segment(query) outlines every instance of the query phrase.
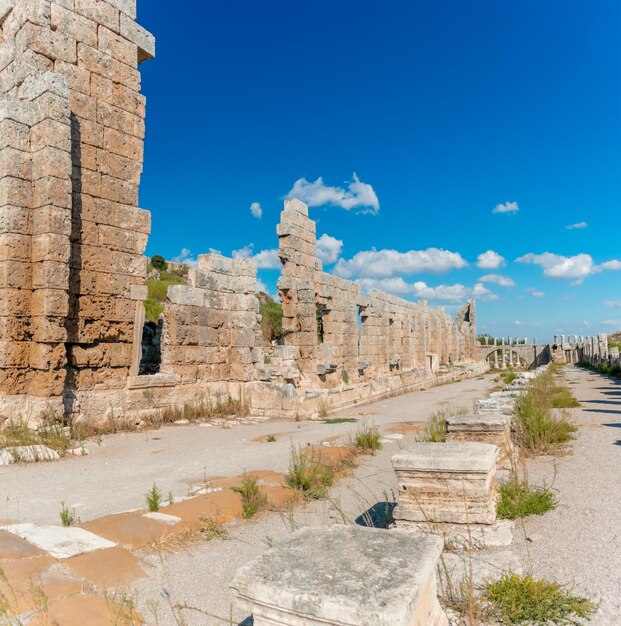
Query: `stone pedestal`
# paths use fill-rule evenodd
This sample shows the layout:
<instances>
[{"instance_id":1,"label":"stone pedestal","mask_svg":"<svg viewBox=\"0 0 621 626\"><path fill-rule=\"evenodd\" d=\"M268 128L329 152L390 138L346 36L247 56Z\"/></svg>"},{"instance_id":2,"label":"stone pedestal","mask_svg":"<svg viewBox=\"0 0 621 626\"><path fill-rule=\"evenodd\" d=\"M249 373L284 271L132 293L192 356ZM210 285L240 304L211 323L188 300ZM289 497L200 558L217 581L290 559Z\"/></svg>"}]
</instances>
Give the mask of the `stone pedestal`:
<instances>
[{"instance_id":1,"label":"stone pedestal","mask_svg":"<svg viewBox=\"0 0 621 626\"><path fill-rule=\"evenodd\" d=\"M286 540L239 570L231 583L231 591L243 608L253 615L255 626L447 626L449 621L438 603L436 593L436 565L442 550L442 539L429 535L421 535L399 530L390 531L354 526L337 525L327 528L305 528L294 533Z\"/></svg>"},{"instance_id":2,"label":"stone pedestal","mask_svg":"<svg viewBox=\"0 0 621 626\"><path fill-rule=\"evenodd\" d=\"M496 520L496 465L497 447L491 444L474 442L449 442L441 443L419 442L392 457L392 463L397 475L399 486L399 496L394 518L399 528L415 525L422 527L449 524L494 524Z\"/></svg>"},{"instance_id":3,"label":"stone pedestal","mask_svg":"<svg viewBox=\"0 0 621 626\"><path fill-rule=\"evenodd\" d=\"M448 442L476 442L496 445L498 449L497 464L503 463L510 455L513 449L511 437L511 416L499 413L482 413L484 414L454 416L446 418L446 438Z\"/></svg>"}]
</instances>

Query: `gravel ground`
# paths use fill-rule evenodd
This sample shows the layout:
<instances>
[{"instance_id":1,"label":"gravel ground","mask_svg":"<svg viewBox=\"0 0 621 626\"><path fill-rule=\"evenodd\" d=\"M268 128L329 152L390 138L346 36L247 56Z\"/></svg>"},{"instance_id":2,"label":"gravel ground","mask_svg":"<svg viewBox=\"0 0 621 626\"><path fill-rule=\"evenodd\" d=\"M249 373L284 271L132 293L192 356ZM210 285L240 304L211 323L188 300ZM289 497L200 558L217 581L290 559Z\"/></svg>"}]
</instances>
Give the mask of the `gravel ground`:
<instances>
[{"instance_id":1,"label":"gravel ground","mask_svg":"<svg viewBox=\"0 0 621 626\"><path fill-rule=\"evenodd\" d=\"M559 503L557 508L541 517L534 516L527 520L522 531L518 523L512 550L521 557L525 571L531 570L533 575L566 584L574 593L588 597L599 603L599 610L589 624L596 626L621 625L621 382L568 365L565 369L566 380L583 407L569 410L579 428L570 456L544 457L527 462L529 479L533 484L552 485Z\"/></svg>"},{"instance_id":2,"label":"gravel ground","mask_svg":"<svg viewBox=\"0 0 621 626\"><path fill-rule=\"evenodd\" d=\"M172 625L178 623L171 612L168 597L172 604L187 604L204 612L185 610L181 612L188 626L214 626L231 623L237 625L249 616L236 609L228 589L229 582L237 569L301 526L324 526L336 523L350 523L373 507L381 514L396 497L397 481L391 463L391 456L415 439L412 434L396 442L387 443L375 456L361 457L357 468L351 476L341 481L331 490L330 501L316 501L284 513L263 513L257 520L243 521L228 525L229 536L227 540L216 539L184 552L154 554L146 559L149 578L135 585L133 591L142 615L151 624Z\"/></svg>"},{"instance_id":3,"label":"gravel ground","mask_svg":"<svg viewBox=\"0 0 621 626\"><path fill-rule=\"evenodd\" d=\"M252 424L240 424L227 429L194 425L165 427L157 430L104 436L99 444L88 441L89 457L67 457L55 462L0 466L0 518L43 524L58 524L61 502L74 509L83 522L105 515L145 506L144 495L155 482L164 494L172 493L175 498L186 496L191 483L201 481L204 477L231 476L247 471L267 469L283 472L287 470L292 444L317 443L324 439L339 435L347 437L358 425L350 423L331 424L274 420ZM483 396L492 385L489 376L436 387L337 412L333 416L354 417L380 427L394 422L411 421L423 422L441 406L472 407L474 400ZM271 433L278 433L277 442L263 444L252 440Z\"/></svg>"}]
</instances>

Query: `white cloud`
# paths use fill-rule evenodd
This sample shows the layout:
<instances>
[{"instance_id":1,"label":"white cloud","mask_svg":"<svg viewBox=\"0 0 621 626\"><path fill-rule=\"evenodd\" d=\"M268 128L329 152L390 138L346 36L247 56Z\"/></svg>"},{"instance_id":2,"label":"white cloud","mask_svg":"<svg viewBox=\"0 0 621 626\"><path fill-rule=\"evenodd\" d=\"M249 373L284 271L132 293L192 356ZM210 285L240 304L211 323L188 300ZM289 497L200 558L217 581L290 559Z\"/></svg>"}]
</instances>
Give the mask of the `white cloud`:
<instances>
[{"instance_id":1,"label":"white cloud","mask_svg":"<svg viewBox=\"0 0 621 626\"><path fill-rule=\"evenodd\" d=\"M474 297L487 301L495 300L499 297L480 283L475 284L471 289L461 284L430 286L423 281L417 281L409 284L400 277L391 278L362 278L357 281L361 286L362 291L367 293L373 289L384 291L400 296L411 295L425 300L455 303Z\"/></svg>"},{"instance_id":2,"label":"white cloud","mask_svg":"<svg viewBox=\"0 0 621 626\"><path fill-rule=\"evenodd\" d=\"M259 269L277 269L281 267L281 263L279 258L277 249L269 249L263 250L255 254L253 251L254 244L251 243L242 248L232 251L232 257L237 258L252 259L256 261Z\"/></svg>"},{"instance_id":3,"label":"white cloud","mask_svg":"<svg viewBox=\"0 0 621 626\"><path fill-rule=\"evenodd\" d=\"M511 279L505 276L497 274L489 274L481 277L479 280L483 283L487 282L490 283L494 283L504 287L511 287L515 286L515 282Z\"/></svg>"},{"instance_id":4,"label":"white cloud","mask_svg":"<svg viewBox=\"0 0 621 626\"><path fill-rule=\"evenodd\" d=\"M620 271L621 269L621 261L619 260L613 260L602 263L600 266L602 269L607 270Z\"/></svg>"},{"instance_id":5,"label":"white cloud","mask_svg":"<svg viewBox=\"0 0 621 626\"><path fill-rule=\"evenodd\" d=\"M390 249L361 251L354 255L350 260L340 259L334 269L334 273L345 278L386 278L402 274L406 275L423 272L440 273L462 268L468 265L459 253L435 248L430 248L421 251L411 250L403 253Z\"/></svg>"},{"instance_id":6,"label":"white cloud","mask_svg":"<svg viewBox=\"0 0 621 626\"><path fill-rule=\"evenodd\" d=\"M347 183L347 189L325 185L322 177L317 178L313 183L304 178L296 180L291 190L287 193L286 198L296 198L312 207L326 205L333 205L338 206L346 210L359 209L361 213L377 214L380 208L379 200L372 186L361 181L355 172L352 181Z\"/></svg>"},{"instance_id":7,"label":"white cloud","mask_svg":"<svg viewBox=\"0 0 621 626\"><path fill-rule=\"evenodd\" d=\"M584 222L580 222L568 225L565 228L568 230L580 229L584 229L588 227L588 223L583 221Z\"/></svg>"},{"instance_id":8,"label":"white cloud","mask_svg":"<svg viewBox=\"0 0 621 626\"><path fill-rule=\"evenodd\" d=\"M621 308L621 300L615 300L617 301L610 300L606 300L602 302L606 307L613 308Z\"/></svg>"},{"instance_id":9,"label":"white cloud","mask_svg":"<svg viewBox=\"0 0 621 626\"><path fill-rule=\"evenodd\" d=\"M610 326L621 329L621 320L617 320L609 319L608 320L604 320L603 323L605 325Z\"/></svg>"},{"instance_id":10,"label":"white cloud","mask_svg":"<svg viewBox=\"0 0 621 626\"><path fill-rule=\"evenodd\" d=\"M477 267L484 269L495 269L501 266L505 265L505 259L499 254L491 250L489 250L484 253L478 255L477 260Z\"/></svg>"},{"instance_id":11,"label":"white cloud","mask_svg":"<svg viewBox=\"0 0 621 626\"><path fill-rule=\"evenodd\" d=\"M250 206L250 211L253 217L260 219L262 216L262 208L259 202L252 202Z\"/></svg>"},{"instance_id":12,"label":"white cloud","mask_svg":"<svg viewBox=\"0 0 621 626\"><path fill-rule=\"evenodd\" d=\"M258 293L261 292L267 293L268 292L267 287L264 282L260 279L257 278L256 287L255 291Z\"/></svg>"},{"instance_id":13,"label":"white cloud","mask_svg":"<svg viewBox=\"0 0 621 626\"><path fill-rule=\"evenodd\" d=\"M170 260L177 263L183 263L191 267L195 267L197 264L197 260L188 248L184 247L181 251L180 254Z\"/></svg>"},{"instance_id":14,"label":"white cloud","mask_svg":"<svg viewBox=\"0 0 621 626\"><path fill-rule=\"evenodd\" d=\"M520 320L516 320L512 323L516 326L522 326L522 322Z\"/></svg>"},{"instance_id":15,"label":"white cloud","mask_svg":"<svg viewBox=\"0 0 621 626\"><path fill-rule=\"evenodd\" d=\"M573 284L578 285L582 283L587 276L597 273L603 270L621 270L621 261L617 260L612 260L596 265L592 257L588 254L583 253L568 257L548 252L540 254L529 253L515 260L518 262L527 263L538 265L543 268L543 273L546 277L564 280L574 280Z\"/></svg>"},{"instance_id":16,"label":"white cloud","mask_svg":"<svg viewBox=\"0 0 621 626\"><path fill-rule=\"evenodd\" d=\"M492 211L492 213L513 213L519 211L519 207L517 202L508 202L508 201L504 203L496 205Z\"/></svg>"},{"instance_id":17,"label":"white cloud","mask_svg":"<svg viewBox=\"0 0 621 626\"><path fill-rule=\"evenodd\" d=\"M532 296L538 298L543 297L545 296L545 292L538 290L533 290L531 293Z\"/></svg>"},{"instance_id":18,"label":"white cloud","mask_svg":"<svg viewBox=\"0 0 621 626\"><path fill-rule=\"evenodd\" d=\"M316 257L326 264L331 264L337 261L340 255L343 245L343 241L335 238L324 233L317 241L316 252Z\"/></svg>"},{"instance_id":19,"label":"white cloud","mask_svg":"<svg viewBox=\"0 0 621 626\"><path fill-rule=\"evenodd\" d=\"M515 260L519 262L538 265L543 268L543 272L544 276L557 279L574 280L578 285L588 276L597 272L597 268L591 256L587 254L580 254L570 257L566 257L548 252L541 254L537 254L529 253Z\"/></svg>"}]
</instances>

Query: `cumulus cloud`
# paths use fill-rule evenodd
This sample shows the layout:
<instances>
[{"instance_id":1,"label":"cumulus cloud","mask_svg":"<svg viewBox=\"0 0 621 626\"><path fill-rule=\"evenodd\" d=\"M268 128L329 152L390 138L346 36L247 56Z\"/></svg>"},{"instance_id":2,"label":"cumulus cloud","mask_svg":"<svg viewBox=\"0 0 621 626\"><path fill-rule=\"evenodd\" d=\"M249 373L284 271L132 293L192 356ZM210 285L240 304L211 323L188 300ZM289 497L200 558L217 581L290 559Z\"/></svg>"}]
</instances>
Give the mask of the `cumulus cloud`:
<instances>
[{"instance_id":1,"label":"cumulus cloud","mask_svg":"<svg viewBox=\"0 0 621 626\"><path fill-rule=\"evenodd\" d=\"M484 269L495 269L504 265L505 265L505 259L499 254L491 250L489 250L484 253L478 255L477 260L477 267Z\"/></svg>"},{"instance_id":2,"label":"cumulus cloud","mask_svg":"<svg viewBox=\"0 0 621 626\"><path fill-rule=\"evenodd\" d=\"M356 173L353 173L353 181L346 183L347 189L340 187L325 185L322 177L317 178L313 183L304 178L296 180L291 190L287 193L286 198L296 198L306 203L309 207L328 205L338 206L346 210L358 209L362 213L377 214L380 208L379 201L376 193L371 185L360 180Z\"/></svg>"},{"instance_id":3,"label":"cumulus cloud","mask_svg":"<svg viewBox=\"0 0 621 626\"><path fill-rule=\"evenodd\" d=\"M350 260L340 259L334 269L334 273L344 278L387 278L393 276L426 272L431 273L441 273L456 269L460 269L468 265L459 253L449 251L436 248L429 248L421 251L413 250L402 252L388 249L363 251L358 252Z\"/></svg>"},{"instance_id":4,"label":"cumulus cloud","mask_svg":"<svg viewBox=\"0 0 621 626\"><path fill-rule=\"evenodd\" d=\"M343 245L343 241L335 238L324 233L317 241L316 252L316 257L326 264L331 264L337 261L340 255Z\"/></svg>"},{"instance_id":5,"label":"cumulus cloud","mask_svg":"<svg viewBox=\"0 0 621 626\"><path fill-rule=\"evenodd\" d=\"M502 214L507 213L514 213L519 211L519 207L517 202L510 202L506 201L508 202L496 205L491 212L495 214L498 213Z\"/></svg>"},{"instance_id":6,"label":"cumulus cloud","mask_svg":"<svg viewBox=\"0 0 621 626\"><path fill-rule=\"evenodd\" d=\"M565 228L568 230L580 229L584 229L588 227L588 223L583 221L581 222L580 222L568 225Z\"/></svg>"},{"instance_id":7,"label":"cumulus cloud","mask_svg":"<svg viewBox=\"0 0 621 626\"><path fill-rule=\"evenodd\" d=\"M258 202L252 202L250 206L250 211L253 217L260 219L262 216L262 208L260 203Z\"/></svg>"},{"instance_id":8,"label":"cumulus cloud","mask_svg":"<svg viewBox=\"0 0 621 626\"><path fill-rule=\"evenodd\" d=\"M497 274L489 274L481 277L479 280L483 283L494 283L504 287L511 287L515 286L515 282L511 279L505 276Z\"/></svg>"},{"instance_id":9,"label":"cumulus cloud","mask_svg":"<svg viewBox=\"0 0 621 626\"><path fill-rule=\"evenodd\" d=\"M606 307L613 308L621 308L621 300L604 300L603 303Z\"/></svg>"},{"instance_id":10,"label":"cumulus cloud","mask_svg":"<svg viewBox=\"0 0 621 626\"><path fill-rule=\"evenodd\" d=\"M595 264L592 257L588 254L583 253L568 257L548 252L540 254L529 253L515 260L518 262L527 263L538 265L543 268L543 275L547 277L564 280L573 280L576 285L581 284L586 277L604 270L621 270L621 261L617 260L613 260L605 262L599 265Z\"/></svg>"},{"instance_id":11,"label":"cumulus cloud","mask_svg":"<svg viewBox=\"0 0 621 626\"><path fill-rule=\"evenodd\" d=\"M191 267L195 267L197 264L197 260L195 256L191 253L190 249L185 247L181 250L180 254L172 258L171 261L178 263L183 263Z\"/></svg>"},{"instance_id":12,"label":"cumulus cloud","mask_svg":"<svg viewBox=\"0 0 621 626\"><path fill-rule=\"evenodd\" d=\"M401 296L410 295L430 301L441 301L451 303L456 303L474 297L488 301L495 300L499 297L479 282L472 287L468 287L461 284L430 286L423 281L417 281L413 283L408 283L401 277L392 277L390 278L362 278L357 281L361 286L362 291L367 293L373 289L384 291Z\"/></svg>"},{"instance_id":13,"label":"cumulus cloud","mask_svg":"<svg viewBox=\"0 0 621 626\"><path fill-rule=\"evenodd\" d=\"M254 245L251 243L242 248L232 251L232 257L235 258L252 259L256 261L258 269L277 269L281 267L281 263L279 258L277 249L269 249L263 250L255 254L253 251Z\"/></svg>"}]
</instances>

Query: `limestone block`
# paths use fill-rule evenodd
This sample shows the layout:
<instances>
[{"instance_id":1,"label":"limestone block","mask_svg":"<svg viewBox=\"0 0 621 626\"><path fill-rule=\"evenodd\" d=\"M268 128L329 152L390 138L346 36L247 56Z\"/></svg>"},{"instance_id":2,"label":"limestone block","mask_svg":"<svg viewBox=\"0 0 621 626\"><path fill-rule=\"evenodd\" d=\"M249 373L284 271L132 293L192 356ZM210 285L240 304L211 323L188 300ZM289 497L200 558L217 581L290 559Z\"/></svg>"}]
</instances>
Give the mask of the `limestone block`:
<instances>
[{"instance_id":1,"label":"limestone block","mask_svg":"<svg viewBox=\"0 0 621 626\"><path fill-rule=\"evenodd\" d=\"M137 62L139 63L155 58L155 37L145 29L128 16L121 14L120 27L121 25L121 34L130 41L137 45L138 49L138 57Z\"/></svg>"},{"instance_id":2,"label":"limestone block","mask_svg":"<svg viewBox=\"0 0 621 626\"><path fill-rule=\"evenodd\" d=\"M399 483L399 499L394 515L396 521L411 522L493 524L496 519L496 463L497 449L495 445L470 442L454 442L438 443L418 442L393 457L392 461Z\"/></svg>"},{"instance_id":3,"label":"limestone block","mask_svg":"<svg viewBox=\"0 0 621 626\"><path fill-rule=\"evenodd\" d=\"M497 463L503 461L510 453L513 448L511 437L511 416L498 413L486 413L484 414L451 416L446 419L446 441L462 441L481 442L496 445L498 449Z\"/></svg>"},{"instance_id":4,"label":"limestone block","mask_svg":"<svg viewBox=\"0 0 621 626\"><path fill-rule=\"evenodd\" d=\"M387 531L356 526L335 525L328 528L305 528L297 531L286 540L239 570L231 583L231 591L243 608L253 613L255 626L318 626L322 625L357 626L368 624L375 626L447 626L448 621L437 600L435 570L442 548L442 542L438 537L419 535L402 531Z\"/></svg>"},{"instance_id":5,"label":"limestone block","mask_svg":"<svg viewBox=\"0 0 621 626\"><path fill-rule=\"evenodd\" d=\"M36 462L58 460L60 457L56 451L43 445L29 445L25 446L16 446L0 450L0 466L21 462Z\"/></svg>"},{"instance_id":6,"label":"limestone block","mask_svg":"<svg viewBox=\"0 0 621 626\"><path fill-rule=\"evenodd\" d=\"M0 105L0 150L8 146L25 152L30 150L30 131L27 125L6 117L6 113ZM13 106L11 109L15 110Z\"/></svg>"},{"instance_id":7,"label":"limestone block","mask_svg":"<svg viewBox=\"0 0 621 626\"><path fill-rule=\"evenodd\" d=\"M142 162L143 154L143 142L140 138L128 133L112 128L105 128L103 135L103 142L100 146L105 150L132 160Z\"/></svg>"},{"instance_id":8,"label":"limestone block","mask_svg":"<svg viewBox=\"0 0 621 626\"><path fill-rule=\"evenodd\" d=\"M101 51L131 66L136 66L138 52L136 44L130 41L125 37L117 34L103 26L99 26L98 33L98 40L96 44L92 44L88 43L94 47L98 47Z\"/></svg>"},{"instance_id":9,"label":"limestone block","mask_svg":"<svg viewBox=\"0 0 621 626\"><path fill-rule=\"evenodd\" d=\"M51 6L51 18L50 25L54 31L58 31L68 36L74 40L85 43L93 47L97 47L97 23L91 19L88 19L72 10L70 10L54 2Z\"/></svg>"},{"instance_id":10,"label":"limestone block","mask_svg":"<svg viewBox=\"0 0 621 626\"><path fill-rule=\"evenodd\" d=\"M112 3L108 3L103 0L75 0L75 11L79 14L95 22L108 28L117 33L120 33L120 12Z\"/></svg>"}]
</instances>

